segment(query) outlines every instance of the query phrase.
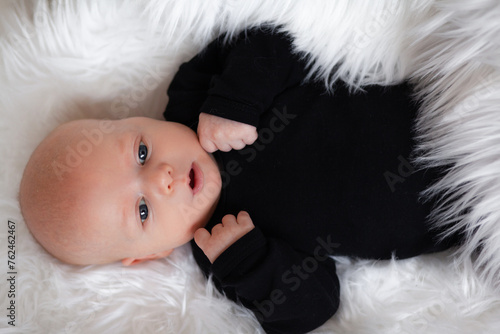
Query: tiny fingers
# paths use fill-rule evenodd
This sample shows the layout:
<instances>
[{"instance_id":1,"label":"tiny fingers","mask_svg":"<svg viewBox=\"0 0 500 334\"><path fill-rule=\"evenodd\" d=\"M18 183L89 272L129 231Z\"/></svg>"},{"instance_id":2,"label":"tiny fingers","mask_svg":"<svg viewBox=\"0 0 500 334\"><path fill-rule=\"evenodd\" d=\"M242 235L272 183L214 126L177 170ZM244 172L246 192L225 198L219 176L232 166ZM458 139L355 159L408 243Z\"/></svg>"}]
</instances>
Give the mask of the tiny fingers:
<instances>
[{"instance_id":1,"label":"tiny fingers","mask_svg":"<svg viewBox=\"0 0 500 334\"><path fill-rule=\"evenodd\" d=\"M258 138L258 134L256 129L254 126L253 130L245 136L244 135L243 141L244 145L250 145L254 143L257 139Z\"/></svg>"},{"instance_id":2,"label":"tiny fingers","mask_svg":"<svg viewBox=\"0 0 500 334\"><path fill-rule=\"evenodd\" d=\"M238 224L247 232L253 229L254 227L253 221L247 211L241 211L238 213L237 220Z\"/></svg>"},{"instance_id":3,"label":"tiny fingers","mask_svg":"<svg viewBox=\"0 0 500 334\"><path fill-rule=\"evenodd\" d=\"M219 150L225 152L227 152L233 149L238 150L243 149L246 145L250 145L254 143L258 136L256 127L248 124L242 123L213 115L202 113L199 116L199 121L197 131L200 143L204 150L210 153Z\"/></svg>"},{"instance_id":4,"label":"tiny fingers","mask_svg":"<svg viewBox=\"0 0 500 334\"><path fill-rule=\"evenodd\" d=\"M224 216L221 221L223 222L221 224L228 227L229 226L232 224L237 223L236 218L235 216L231 214L228 214Z\"/></svg>"},{"instance_id":5,"label":"tiny fingers","mask_svg":"<svg viewBox=\"0 0 500 334\"><path fill-rule=\"evenodd\" d=\"M222 233L220 232L225 226L222 224L224 223L219 223L212 227L211 231L211 235L215 235L219 233Z\"/></svg>"},{"instance_id":6,"label":"tiny fingers","mask_svg":"<svg viewBox=\"0 0 500 334\"><path fill-rule=\"evenodd\" d=\"M211 235L205 228L200 228L195 231L194 236L195 243L196 243L203 251L206 246L209 239L210 239Z\"/></svg>"},{"instance_id":7,"label":"tiny fingers","mask_svg":"<svg viewBox=\"0 0 500 334\"><path fill-rule=\"evenodd\" d=\"M205 138L204 136L200 136L199 140L200 144L204 150L210 153L212 153L216 151L218 149L214 142Z\"/></svg>"},{"instance_id":8,"label":"tiny fingers","mask_svg":"<svg viewBox=\"0 0 500 334\"><path fill-rule=\"evenodd\" d=\"M247 144L242 140L236 140L238 141L234 141L231 145L232 148L236 150L240 150L244 148Z\"/></svg>"},{"instance_id":9,"label":"tiny fingers","mask_svg":"<svg viewBox=\"0 0 500 334\"><path fill-rule=\"evenodd\" d=\"M228 214L223 217L221 223L214 225L210 232L204 228L200 228L194 232L194 239L197 244L205 254L212 264L219 256L222 253L238 240L255 227L248 213L241 210L236 218L234 215Z\"/></svg>"},{"instance_id":10,"label":"tiny fingers","mask_svg":"<svg viewBox=\"0 0 500 334\"><path fill-rule=\"evenodd\" d=\"M232 148L230 144L223 142L219 142L221 143L216 144L217 148L221 151L225 152L229 152Z\"/></svg>"},{"instance_id":11,"label":"tiny fingers","mask_svg":"<svg viewBox=\"0 0 500 334\"><path fill-rule=\"evenodd\" d=\"M221 141L214 140L213 145L217 147L215 148L223 152L228 152L232 150L232 149L239 150L245 147L247 145L241 140L237 140L227 141L219 140Z\"/></svg>"}]
</instances>

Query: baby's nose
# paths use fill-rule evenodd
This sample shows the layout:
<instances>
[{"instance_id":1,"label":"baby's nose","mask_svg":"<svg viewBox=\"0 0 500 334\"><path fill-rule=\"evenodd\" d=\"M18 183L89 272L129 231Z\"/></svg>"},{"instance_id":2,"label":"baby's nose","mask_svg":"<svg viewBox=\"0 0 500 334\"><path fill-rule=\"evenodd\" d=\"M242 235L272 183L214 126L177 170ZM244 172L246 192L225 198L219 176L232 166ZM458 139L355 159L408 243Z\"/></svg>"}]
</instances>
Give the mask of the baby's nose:
<instances>
[{"instance_id":1,"label":"baby's nose","mask_svg":"<svg viewBox=\"0 0 500 334\"><path fill-rule=\"evenodd\" d=\"M173 179L172 175L173 169L169 164L163 163L157 166L152 173L152 181L154 186L158 187L159 192L166 194L170 194L173 190L172 186L173 184Z\"/></svg>"}]
</instances>

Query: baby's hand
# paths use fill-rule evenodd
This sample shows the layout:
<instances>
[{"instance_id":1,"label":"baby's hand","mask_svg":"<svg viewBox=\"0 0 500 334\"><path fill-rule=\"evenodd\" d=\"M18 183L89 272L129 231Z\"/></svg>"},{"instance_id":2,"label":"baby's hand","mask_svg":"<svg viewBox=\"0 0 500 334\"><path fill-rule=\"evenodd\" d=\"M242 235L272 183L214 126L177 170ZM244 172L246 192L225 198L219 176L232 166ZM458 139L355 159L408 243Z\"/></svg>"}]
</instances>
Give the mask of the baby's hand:
<instances>
[{"instance_id":1,"label":"baby's hand","mask_svg":"<svg viewBox=\"0 0 500 334\"><path fill-rule=\"evenodd\" d=\"M235 121L212 115L204 113L200 113L198 126L197 130L200 144L206 151L211 153L217 150L227 152L233 149L240 150L247 145L251 145L258 137L256 127L251 125Z\"/></svg>"},{"instance_id":2,"label":"baby's hand","mask_svg":"<svg viewBox=\"0 0 500 334\"><path fill-rule=\"evenodd\" d=\"M216 225L212 228L211 235L205 228L201 228L196 231L194 235L194 239L196 243L203 251L212 264L218 257L221 254L234 243L254 228L254 225L248 213L244 211L240 211L237 218L233 215L227 215L223 217L222 222Z\"/></svg>"}]
</instances>

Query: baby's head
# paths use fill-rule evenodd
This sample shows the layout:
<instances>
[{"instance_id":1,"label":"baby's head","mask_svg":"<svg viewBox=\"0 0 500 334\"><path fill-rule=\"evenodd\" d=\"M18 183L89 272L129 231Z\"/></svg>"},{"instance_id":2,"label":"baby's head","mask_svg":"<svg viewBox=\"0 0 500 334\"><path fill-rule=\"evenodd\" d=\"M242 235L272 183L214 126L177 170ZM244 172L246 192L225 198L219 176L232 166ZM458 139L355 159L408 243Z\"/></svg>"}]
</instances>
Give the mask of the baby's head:
<instances>
[{"instance_id":1,"label":"baby's head","mask_svg":"<svg viewBox=\"0 0 500 334\"><path fill-rule=\"evenodd\" d=\"M181 124L137 117L114 121L90 120L80 120L63 124L50 133L34 151L25 169L21 183L19 199L23 215L32 234L47 251L64 262L81 265L107 263L120 260L127 265L145 260L167 256L173 249L190 241L196 230L206 224L218 200L221 188L221 177L213 157L203 150L195 133Z\"/></svg>"}]
</instances>

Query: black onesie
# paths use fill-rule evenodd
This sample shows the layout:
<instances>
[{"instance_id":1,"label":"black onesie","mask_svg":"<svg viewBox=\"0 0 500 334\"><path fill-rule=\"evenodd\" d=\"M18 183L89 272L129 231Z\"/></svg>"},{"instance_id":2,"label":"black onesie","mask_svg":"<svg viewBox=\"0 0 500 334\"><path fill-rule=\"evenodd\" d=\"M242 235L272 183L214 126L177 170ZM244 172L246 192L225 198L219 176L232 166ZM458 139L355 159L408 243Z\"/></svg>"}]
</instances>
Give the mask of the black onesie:
<instances>
[{"instance_id":1,"label":"black onesie","mask_svg":"<svg viewBox=\"0 0 500 334\"><path fill-rule=\"evenodd\" d=\"M238 151L215 153L223 178L222 194L215 213L207 226L208 231L227 214L237 215L240 210L248 211L256 227L227 250L212 265L193 241L192 245L195 258L206 275L213 274L213 280L227 296L253 310L265 330L270 333L300 333L312 330L327 321L338 309L340 288L334 261L327 255L344 255L373 259L406 258L447 248L452 242L436 242L436 232L430 231L426 223L431 207L419 200L419 195L437 176L433 170L417 171L411 162L410 156L414 145L413 125L418 106L410 99L410 88L404 84L389 87L375 86L364 87L364 92L352 93L339 81L333 88L333 93L327 93L322 84L305 82L305 61L291 51L290 37L264 28L248 31L226 45L221 38L213 42L200 54L180 67L168 90L169 102L164 115L167 120L179 122L196 129L199 113L204 112L256 126L259 136L254 144Z\"/></svg>"}]
</instances>

